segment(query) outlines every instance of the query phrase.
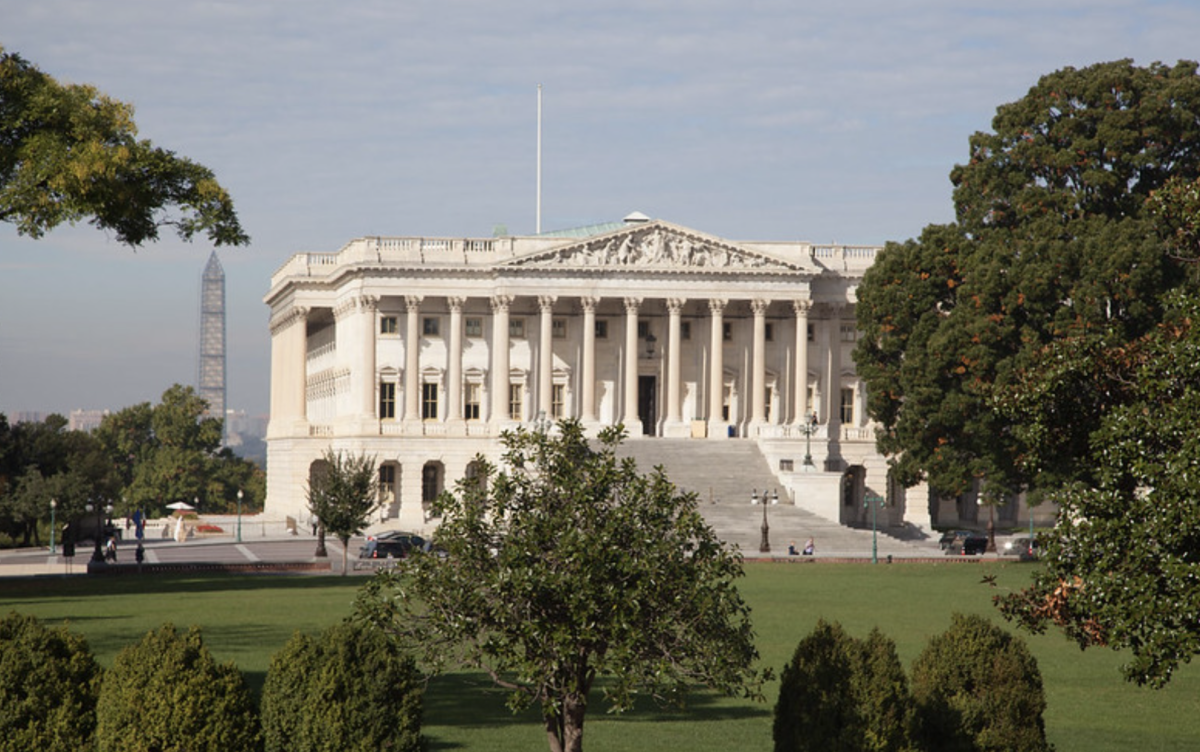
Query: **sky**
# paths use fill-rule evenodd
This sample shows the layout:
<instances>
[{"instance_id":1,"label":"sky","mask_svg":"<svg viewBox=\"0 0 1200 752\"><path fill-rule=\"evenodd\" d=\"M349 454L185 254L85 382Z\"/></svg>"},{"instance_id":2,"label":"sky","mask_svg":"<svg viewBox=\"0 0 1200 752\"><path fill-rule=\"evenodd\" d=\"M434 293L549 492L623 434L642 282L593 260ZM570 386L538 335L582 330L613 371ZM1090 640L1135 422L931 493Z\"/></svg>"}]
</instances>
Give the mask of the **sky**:
<instances>
[{"instance_id":1,"label":"sky","mask_svg":"<svg viewBox=\"0 0 1200 752\"><path fill-rule=\"evenodd\" d=\"M0 0L0 44L63 82L90 84L133 106L140 136L210 168L231 195L252 245L217 251L226 274L227 405L254 415L268 411L270 337L265 296L272 273L297 251L332 252L361 236L489 237L500 224L512 234L531 234L536 226L537 86L542 88L542 230L561 229L619 219L634 211L731 240L794 240L873 245L917 236L925 225L953 220L949 171L967 158L968 136L989 127L997 106L1021 98L1046 72L1124 58L1143 64L1200 58L1200 3L1195 0L820 0L556 0L170 0ZM171 385L197 383L201 275L213 247L202 238L186 244L166 230L158 243L133 250L84 222L33 240L0 223L0 413L120 408L158 400Z\"/></svg>"}]
</instances>

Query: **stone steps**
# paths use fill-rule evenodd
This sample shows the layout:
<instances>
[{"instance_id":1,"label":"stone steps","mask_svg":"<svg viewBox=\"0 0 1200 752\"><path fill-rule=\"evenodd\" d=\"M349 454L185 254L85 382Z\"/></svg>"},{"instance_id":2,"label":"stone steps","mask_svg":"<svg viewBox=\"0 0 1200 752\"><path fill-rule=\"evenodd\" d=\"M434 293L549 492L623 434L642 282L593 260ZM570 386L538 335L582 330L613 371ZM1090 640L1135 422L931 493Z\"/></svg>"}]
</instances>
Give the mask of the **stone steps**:
<instances>
[{"instance_id":1,"label":"stone steps","mask_svg":"<svg viewBox=\"0 0 1200 752\"><path fill-rule=\"evenodd\" d=\"M873 531L848 527L791 504L754 440L734 439L720 441L654 438L629 440L619 448L618 455L635 458L642 473L661 465L669 478L678 488L697 493L700 511L722 540L737 545L746 556L758 556L761 546L764 507L751 505L751 493L756 490L760 497L779 489L781 502L766 506L770 555L786 555L790 543L801 549L808 538L814 538L817 556L872 556L872 545L877 546L878 556L906 557L941 555L935 541L920 542L901 540L880 528L873 544Z\"/></svg>"}]
</instances>

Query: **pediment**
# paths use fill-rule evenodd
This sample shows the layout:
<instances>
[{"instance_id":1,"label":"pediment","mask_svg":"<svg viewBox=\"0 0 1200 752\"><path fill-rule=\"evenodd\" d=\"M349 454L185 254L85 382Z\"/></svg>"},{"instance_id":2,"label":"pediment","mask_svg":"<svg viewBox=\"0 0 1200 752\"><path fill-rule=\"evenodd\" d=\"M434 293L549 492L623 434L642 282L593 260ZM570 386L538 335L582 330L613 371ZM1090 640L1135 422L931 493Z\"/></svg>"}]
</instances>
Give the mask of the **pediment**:
<instances>
[{"instance_id":1,"label":"pediment","mask_svg":"<svg viewBox=\"0 0 1200 752\"><path fill-rule=\"evenodd\" d=\"M660 221L654 221L578 241L511 260L505 265L514 267L592 269L628 268L634 270L749 270L784 273L806 271L801 265L746 249L720 239Z\"/></svg>"}]
</instances>

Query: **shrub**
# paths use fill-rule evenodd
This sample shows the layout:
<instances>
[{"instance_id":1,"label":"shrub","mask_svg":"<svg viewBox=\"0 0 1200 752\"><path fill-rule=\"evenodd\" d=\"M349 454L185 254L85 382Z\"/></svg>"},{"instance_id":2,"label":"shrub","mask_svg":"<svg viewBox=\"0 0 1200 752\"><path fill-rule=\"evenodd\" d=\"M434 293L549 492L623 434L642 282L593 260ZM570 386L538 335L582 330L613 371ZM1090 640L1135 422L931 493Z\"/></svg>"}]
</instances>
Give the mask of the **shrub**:
<instances>
[{"instance_id":1,"label":"shrub","mask_svg":"<svg viewBox=\"0 0 1200 752\"><path fill-rule=\"evenodd\" d=\"M954 614L951 627L944 633L933 637L914 663L911 672L912 690L916 706L918 736L925 748L932 751L1009 752L1042 752L1051 749L1045 738L1043 715L1045 704L1041 676L1036 661L1023 641L978 615Z\"/></svg>"},{"instance_id":2,"label":"shrub","mask_svg":"<svg viewBox=\"0 0 1200 752\"><path fill-rule=\"evenodd\" d=\"M97 712L97 739L102 752L203 752L252 752L261 748L258 715L243 676L232 663L218 665L203 642L198 627L180 635L172 624L166 624L120 652L102 681Z\"/></svg>"},{"instance_id":3,"label":"shrub","mask_svg":"<svg viewBox=\"0 0 1200 752\"><path fill-rule=\"evenodd\" d=\"M0 620L0 749L4 752L23 752L30 750L73 752L90 747L95 726L96 701L101 670L83 637L70 632L65 628L46 628L36 618L14 613Z\"/></svg>"},{"instance_id":4,"label":"shrub","mask_svg":"<svg viewBox=\"0 0 1200 752\"><path fill-rule=\"evenodd\" d=\"M298 633L272 659L263 689L262 710L265 744L267 752L313 752L329 750L347 750L409 752L423 749L424 741L420 734L422 710L422 687L413 659L403 654L381 631L362 625L346 622L327 629L316 639Z\"/></svg>"},{"instance_id":5,"label":"shrub","mask_svg":"<svg viewBox=\"0 0 1200 752\"><path fill-rule=\"evenodd\" d=\"M894 643L877 630L873 630L867 640L861 641L847 635L838 623L829 624L821 620L810 635L800 642L792 659L782 672L779 699L775 709L774 734L776 752L803 752L809 750L827 750L833 752L894 751L907 749L910 701L903 669L896 654Z\"/></svg>"}]
</instances>

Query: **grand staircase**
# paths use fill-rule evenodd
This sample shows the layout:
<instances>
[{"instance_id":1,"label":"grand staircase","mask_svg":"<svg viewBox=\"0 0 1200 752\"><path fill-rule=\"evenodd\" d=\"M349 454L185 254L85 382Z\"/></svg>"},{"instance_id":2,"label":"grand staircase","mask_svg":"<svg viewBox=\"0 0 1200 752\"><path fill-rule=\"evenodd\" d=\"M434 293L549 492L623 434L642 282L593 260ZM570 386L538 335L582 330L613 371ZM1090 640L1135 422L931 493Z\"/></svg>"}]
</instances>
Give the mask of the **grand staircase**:
<instances>
[{"instance_id":1,"label":"grand staircase","mask_svg":"<svg viewBox=\"0 0 1200 752\"><path fill-rule=\"evenodd\" d=\"M771 556L786 556L790 543L801 549L808 538L814 538L817 556L870 557L872 553L872 531L848 527L793 505L753 440L735 439L718 441L655 438L626 441L617 454L635 458L641 473L661 465L676 487L697 493L700 511L722 540L737 545L746 556L758 556L761 543L764 507L751 505L751 494L757 490L760 500L778 490L780 502L766 507ZM878 557L897 556L909 557L941 554L935 542L900 540L881 527L877 538Z\"/></svg>"}]
</instances>

